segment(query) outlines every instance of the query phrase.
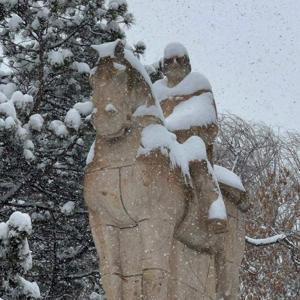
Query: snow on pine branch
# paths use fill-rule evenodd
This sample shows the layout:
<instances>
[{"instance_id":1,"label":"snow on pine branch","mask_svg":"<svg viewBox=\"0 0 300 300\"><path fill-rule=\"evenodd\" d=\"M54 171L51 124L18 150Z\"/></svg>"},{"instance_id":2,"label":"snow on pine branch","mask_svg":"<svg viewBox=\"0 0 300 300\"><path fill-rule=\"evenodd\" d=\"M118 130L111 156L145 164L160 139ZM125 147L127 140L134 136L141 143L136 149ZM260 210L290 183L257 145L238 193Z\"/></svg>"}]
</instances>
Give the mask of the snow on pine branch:
<instances>
[{"instance_id":1,"label":"snow on pine branch","mask_svg":"<svg viewBox=\"0 0 300 300\"><path fill-rule=\"evenodd\" d=\"M16 90L16 86L8 83L0 86L0 132L6 132L9 136L13 138L13 141L18 143L22 145L23 150L23 154L26 160L31 161L35 159L33 152L33 144L31 138L31 130L35 130L40 131L43 124L43 116L36 114L31 116L28 124L22 124L21 117L18 116L24 114L32 107L33 101L33 97L29 95Z\"/></svg>"},{"instance_id":2,"label":"snow on pine branch","mask_svg":"<svg viewBox=\"0 0 300 300\"><path fill-rule=\"evenodd\" d=\"M32 225L30 216L28 214L17 211L10 216L8 222L0 222L0 245L1 273L5 274L3 284L5 288L5 299L17 299L25 297L29 297L32 299L38 299L41 297L39 288L36 282L29 282L23 277L32 267L32 256L29 247L28 238L32 231ZM1 285L0 290L2 290Z\"/></svg>"},{"instance_id":3,"label":"snow on pine branch","mask_svg":"<svg viewBox=\"0 0 300 300\"><path fill-rule=\"evenodd\" d=\"M12 142L21 145L23 148L23 156L28 161L35 161L34 149L35 147L33 142L35 134L40 134L46 130L50 130L57 138L64 139L69 136L68 128L72 130L78 131L80 127L84 122L90 120L89 116L92 114L94 107L92 101L78 102L66 113L65 117L62 116L63 121L59 120L46 120L41 114L35 113L28 116L28 121L27 123L22 120L27 113L31 110L33 103L33 98L31 95L25 94L17 90L17 87L11 83L9 83L0 85L0 134L7 134L13 137Z\"/></svg>"}]
</instances>

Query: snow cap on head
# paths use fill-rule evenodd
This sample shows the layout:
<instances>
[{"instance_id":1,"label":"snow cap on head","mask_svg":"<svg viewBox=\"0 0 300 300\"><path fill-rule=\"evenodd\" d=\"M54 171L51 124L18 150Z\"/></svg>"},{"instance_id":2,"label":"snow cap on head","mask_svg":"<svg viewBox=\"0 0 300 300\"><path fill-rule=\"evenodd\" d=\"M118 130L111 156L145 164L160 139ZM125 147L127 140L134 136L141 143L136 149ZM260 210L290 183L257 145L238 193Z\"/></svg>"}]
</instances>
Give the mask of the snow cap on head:
<instances>
[{"instance_id":1,"label":"snow cap on head","mask_svg":"<svg viewBox=\"0 0 300 300\"><path fill-rule=\"evenodd\" d=\"M164 54L164 59L168 59L174 57L190 56L188 54L188 53L187 49L182 44L177 42L172 42L174 43L170 43L165 47Z\"/></svg>"}]
</instances>

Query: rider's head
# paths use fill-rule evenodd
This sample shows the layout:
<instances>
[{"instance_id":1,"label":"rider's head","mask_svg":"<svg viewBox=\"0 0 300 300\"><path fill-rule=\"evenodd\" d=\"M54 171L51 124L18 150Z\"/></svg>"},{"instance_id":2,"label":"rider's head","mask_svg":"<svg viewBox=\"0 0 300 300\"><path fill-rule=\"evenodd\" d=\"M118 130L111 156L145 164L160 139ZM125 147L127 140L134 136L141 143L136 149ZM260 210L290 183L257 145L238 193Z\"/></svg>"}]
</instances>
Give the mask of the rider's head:
<instances>
[{"instance_id":1,"label":"rider's head","mask_svg":"<svg viewBox=\"0 0 300 300\"><path fill-rule=\"evenodd\" d=\"M169 81L176 83L180 82L183 78L191 72L191 66L188 53L186 48L182 44L178 43L171 43L166 46L164 53L163 64L162 66L163 72Z\"/></svg>"}]
</instances>

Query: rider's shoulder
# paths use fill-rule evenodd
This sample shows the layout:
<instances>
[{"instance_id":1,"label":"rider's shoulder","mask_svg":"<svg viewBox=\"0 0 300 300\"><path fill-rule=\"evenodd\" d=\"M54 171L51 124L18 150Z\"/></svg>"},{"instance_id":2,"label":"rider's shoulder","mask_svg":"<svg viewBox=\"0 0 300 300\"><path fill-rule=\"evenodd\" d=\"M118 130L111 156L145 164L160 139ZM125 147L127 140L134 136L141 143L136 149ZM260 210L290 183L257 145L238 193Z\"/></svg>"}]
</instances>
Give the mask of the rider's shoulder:
<instances>
[{"instance_id":1,"label":"rider's shoulder","mask_svg":"<svg viewBox=\"0 0 300 300\"><path fill-rule=\"evenodd\" d=\"M193 90L207 90L211 91L212 89L211 85L208 79L202 74L198 72L191 72L186 76L182 82L184 85L184 83L190 85Z\"/></svg>"}]
</instances>

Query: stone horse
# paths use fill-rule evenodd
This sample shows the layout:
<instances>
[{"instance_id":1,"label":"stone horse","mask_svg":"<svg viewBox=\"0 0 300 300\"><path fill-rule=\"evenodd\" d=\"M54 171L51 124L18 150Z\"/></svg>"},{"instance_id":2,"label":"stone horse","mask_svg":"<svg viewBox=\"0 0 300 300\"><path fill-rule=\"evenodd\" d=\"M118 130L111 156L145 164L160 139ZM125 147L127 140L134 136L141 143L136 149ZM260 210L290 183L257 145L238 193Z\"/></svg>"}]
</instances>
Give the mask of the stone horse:
<instances>
[{"instance_id":1,"label":"stone horse","mask_svg":"<svg viewBox=\"0 0 300 300\"><path fill-rule=\"evenodd\" d=\"M137 108L143 105L147 107L155 107L156 103L152 92L150 79L139 66L139 62L130 50L125 49L123 43L117 42L108 56L100 57L95 73L91 76L91 82L93 89L93 102L97 110L93 118L93 123L96 130L96 138L93 161L87 166L84 183L84 196L89 212L90 225L100 260L101 278L108 300L116 300L151 299L160 300L171 299L168 293L168 280L170 273L170 259L175 236L178 240L177 230L186 217L188 207L187 203L193 199L192 193L188 191L181 174L180 170L170 168L169 159L158 151L146 157L137 157L137 152L140 146L142 130L149 124L161 124L162 120L152 115L139 117L134 114ZM138 247L141 254L141 278L141 289L140 294L126 296L126 283L130 278L124 275L124 264L130 264L125 258L120 245L122 237L122 230L134 228L138 231L140 245L128 245L134 253ZM208 233L199 231L198 250L213 248L216 239ZM159 116L159 109L156 105L157 112ZM194 240L191 244L196 245Z\"/></svg>"}]
</instances>

